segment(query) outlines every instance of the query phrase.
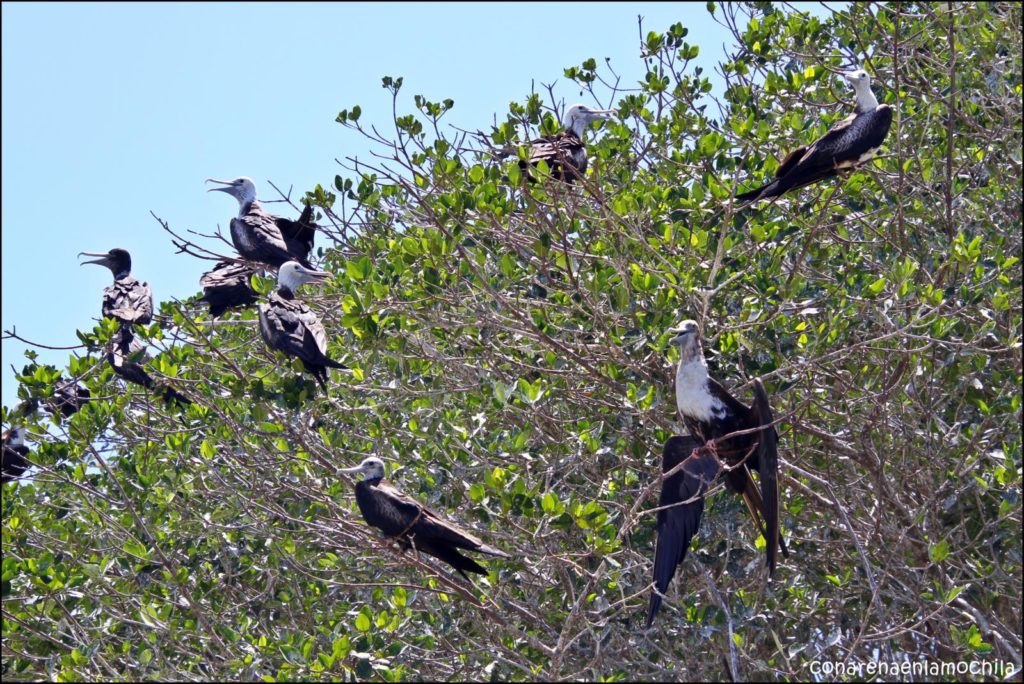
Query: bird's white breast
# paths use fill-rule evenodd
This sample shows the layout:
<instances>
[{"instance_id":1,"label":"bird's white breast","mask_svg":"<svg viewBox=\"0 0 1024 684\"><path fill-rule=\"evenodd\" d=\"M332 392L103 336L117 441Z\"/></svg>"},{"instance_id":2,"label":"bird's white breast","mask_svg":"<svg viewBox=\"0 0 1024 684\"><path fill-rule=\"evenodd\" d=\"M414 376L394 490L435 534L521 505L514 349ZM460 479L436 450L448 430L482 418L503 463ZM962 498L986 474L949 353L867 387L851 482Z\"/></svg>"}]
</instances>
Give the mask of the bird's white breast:
<instances>
[{"instance_id":1,"label":"bird's white breast","mask_svg":"<svg viewBox=\"0 0 1024 684\"><path fill-rule=\"evenodd\" d=\"M722 419L726 413L726 408L722 402L709 391L707 382L708 378L707 368L702 362L694 360L689 363L681 363L677 369L676 380L676 395L677 407L680 414L703 422L709 422L713 419Z\"/></svg>"}]
</instances>

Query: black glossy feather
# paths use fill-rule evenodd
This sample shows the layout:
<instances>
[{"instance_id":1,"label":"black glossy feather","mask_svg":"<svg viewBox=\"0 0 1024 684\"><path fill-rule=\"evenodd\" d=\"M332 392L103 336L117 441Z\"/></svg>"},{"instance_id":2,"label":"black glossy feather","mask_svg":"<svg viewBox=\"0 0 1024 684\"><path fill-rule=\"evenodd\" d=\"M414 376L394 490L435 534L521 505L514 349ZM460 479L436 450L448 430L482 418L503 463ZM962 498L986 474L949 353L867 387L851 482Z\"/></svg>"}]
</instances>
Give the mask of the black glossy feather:
<instances>
[{"instance_id":1,"label":"black glossy feather","mask_svg":"<svg viewBox=\"0 0 1024 684\"><path fill-rule=\"evenodd\" d=\"M219 262L214 269L202 275L200 283L204 293L200 300L208 304L211 316L216 317L223 315L229 308L250 306L257 301L258 295L251 287L251 276L255 273L255 269L244 264L229 262Z\"/></svg>"},{"instance_id":2,"label":"black glossy feather","mask_svg":"<svg viewBox=\"0 0 1024 684\"><path fill-rule=\"evenodd\" d=\"M346 366L327 357L327 338L323 325L315 313L304 303L293 298L287 290L282 289L271 295L267 303L258 305L259 320L261 336L268 346L302 360L306 371L311 373L326 393L327 368L346 368Z\"/></svg>"},{"instance_id":3,"label":"black glossy feather","mask_svg":"<svg viewBox=\"0 0 1024 684\"><path fill-rule=\"evenodd\" d=\"M863 163L880 148L886 137L891 124L893 112L892 107L883 104L869 112L853 114L837 123L819 139L809 146L799 148L788 154L776 171L776 179L757 189L736 195L736 201L750 202L779 196L790 190L797 189L835 175L841 170L855 168Z\"/></svg>"},{"instance_id":4,"label":"black glossy feather","mask_svg":"<svg viewBox=\"0 0 1024 684\"><path fill-rule=\"evenodd\" d=\"M278 267L287 261L294 260L309 268L308 256L313 244L313 235L314 229L310 223L300 223L272 215L262 209L258 201L252 201L244 212L230 221L231 240L239 254L244 258Z\"/></svg>"},{"instance_id":5,"label":"black glossy feather","mask_svg":"<svg viewBox=\"0 0 1024 684\"><path fill-rule=\"evenodd\" d=\"M726 481L730 489L742 496L759 531L764 535L768 548L767 561L770 575L774 573L776 563L774 537L786 557L788 552L780 534L778 516L778 479L777 434L773 426L760 431L722 439L726 434L770 425L773 421L764 388L755 383L755 401L753 406L747 407L730 394L720 383L709 377L707 381L707 390L725 406L724 414L707 422L682 413L681 418L688 431L703 444L714 439L716 453L720 461L732 467L726 474ZM763 484L760 488L754 483L751 470L758 472ZM765 518L772 517L767 528ZM765 494L771 495L770 499L765 499Z\"/></svg>"},{"instance_id":6,"label":"black glossy feather","mask_svg":"<svg viewBox=\"0 0 1024 684\"><path fill-rule=\"evenodd\" d=\"M692 538L698 530L704 506L703 496L708 486L719 474L720 466L714 455L701 451L701 442L690 436L673 436L668 439L663 447L662 474L668 473L681 463L685 464L679 471L665 478L658 504L657 537L653 575L654 587L651 595L646 627L650 626L661 605L662 599L679 565L684 559Z\"/></svg>"},{"instance_id":7,"label":"black glossy feather","mask_svg":"<svg viewBox=\"0 0 1024 684\"><path fill-rule=\"evenodd\" d=\"M382 530L387 537L398 537L404 548L414 548L418 551L438 558L452 566L468 579L465 573L487 574L487 570L474 560L460 553L459 548L501 557L511 557L504 552L488 545L474 535L452 523L441 518L431 510L380 479L363 479L355 487L357 503L363 516L367 523Z\"/></svg>"},{"instance_id":8,"label":"black glossy feather","mask_svg":"<svg viewBox=\"0 0 1024 684\"><path fill-rule=\"evenodd\" d=\"M6 483L21 476L30 465L26 457L29 453L29 448L23 444L16 444L14 438L15 430L8 430L3 437L2 463L0 463L0 473L2 473L2 483Z\"/></svg>"}]
</instances>

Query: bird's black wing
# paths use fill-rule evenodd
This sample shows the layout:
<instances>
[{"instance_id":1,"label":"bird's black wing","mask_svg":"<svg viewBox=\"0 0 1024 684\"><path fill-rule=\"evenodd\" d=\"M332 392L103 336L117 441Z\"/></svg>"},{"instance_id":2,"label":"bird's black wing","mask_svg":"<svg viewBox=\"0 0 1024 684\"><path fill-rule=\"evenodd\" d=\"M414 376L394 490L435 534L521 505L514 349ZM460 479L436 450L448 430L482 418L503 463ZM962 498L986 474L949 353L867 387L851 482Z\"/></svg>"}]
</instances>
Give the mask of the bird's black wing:
<instances>
[{"instance_id":1,"label":"bird's black wing","mask_svg":"<svg viewBox=\"0 0 1024 684\"><path fill-rule=\"evenodd\" d=\"M286 300L274 294L268 303L258 306L261 332L268 345L300 359L308 364L341 368L345 367L326 356L326 334L322 324L316 315L303 303L296 300Z\"/></svg>"},{"instance_id":2,"label":"bird's black wing","mask_svg":"<svg viewBox=\"0 0 1024 684\"><path fill-rule=\"evenodd\" d=\"M810 145L797 148L786 156L776 171L775 180L757 189L735 196L738 201L747 201L778 196L790 190L797 189L831 176L835 175L837 167L837 154L845 155L851 153L849 134L858 115L854 113L836 123L821 137Z\"/></svg>"},{"instance_id":3,"label":"bird's black wing","mask_svg":"<svg viewBox=\"0 0 1024 684\"><path fill-rule=\"evenodd\" d=\"M486 544L476 536L455 524L440 517L429 508L423 507L423 516L414 528L414 532L427 534L431 538L452 546L500 557L511 557L507 553Z\"/></svg>"},{"instance_id":4,"label":"bird's black wing","mask_svg":"<svg viewBox=\"0 0 1024 684\"><path fill-rule=\"evenodd\" d=\"M421 505L388 483L382 481L371 487L366 487L367 504L372 507L373 522L367 520L382 530L385 535L392 537L409 532L413 523L420 514ZM364 510L364 518L368 512Z\"/></svg>"},{"instance_id":5,"label":"bird's black wing","mask_svg":"<svg viewBox=\"0 0 1024 684\"><path fill-rule=\"evenodd\" d=\"M680 463L684 463L682 470L664 479L658 507L673 506L659 511L657 521L657 539L654 566L654 581L655 589L652 593L646 624L650 626L661 604L662 596L667 589L679 563L684 559L691 540L698 529L704 505L703 494L708 484L716 478L721 469L714 455L704 452L702 442L690 436L672 436L666 442L663 449L662 470L663 474L670 471Z\"/></svg>"},{"instance_id":6,"label":"bird's black wing","mask_svg":"<svg viewBox=\"0 0 1024 684\"><path fill-rule=\"evenodd\" d=\"M781 536L779 526L778 454L777 450L778 436L776 429L771 425L774 421L766 391L758 378L754 380L754 399L751 408L752 418L761 426L769 425L758 436L756 469L759 471L762 509L765 527L764 531L767 550L767 559L770 575L774 572L777 560L777 553L780 547L784 555L789 555Z\"/></svg>"},{"instance_id":7,"label":"bird's black wing","mask_svg":"<svg viewBox=\"0 0 1024 684\"><path fill-rule=\"evenodd\" d=\"M70 417L80 409L84 404L90 400L91 394L90 390L85 387L80 385L73 380L60 380L55 386L53 398L52 402L55 409L61 412L66 417Z\"/></svg>"},{"instance_id":8,"label":"bird's black wing","mask_svg":"<svg viewBox=\"0 0 1024 684\"><path fill-rule=\"evenodd\" d=\"M214 269L202 275L200 283L204 292L201 301L208 303L212 317L217 317L223 314L229 307L244 306L249 306L257 300L257 293L251 288L251 277L255 271L250 267L244 264L228 262L219 262Z\"/></svg>"},{"instance_id":9,"label":"bird's black wing","mask_svg":"<svg viewBox=\"0 0 1024 684\"><path fill-rule=\"evenodd\" d=\"M3 456L1 467L2 473L2 482L6 483L21 476L29 467L29 463L26 457L29 452L29 448L23 445L13 446L8 446L5 439L2 452Z\"/></svg>"},{"instance_id":10,"label":"bird's black wing","mask_svg":"<svg viewBox=\"0 0 1024 684\"><path fill-rule=\"evenodd\" d=\"M418 551L437 557L455 568L466 578L466 571L487 575L487 570L472 559L459 553L458 549L463 548L508 558L505 553L486 545L474 536L439 517L432 511L388 483L381 482L373 488L375 518L380 528L390 536L402 535L403 542L411 545Z\"/></svg>"},{"instance_id":11,"label":"bird's black wing","mask_svg":"<svg viewBox=\"0 0 1024 684\"><path fill-rule=\"evenodd\" d=\"M300 216L296 221L281 217L276 217L277 223L289 252L306 259L314 246L315 232L317 227L313 220L313 205L305 205Z\"/></svg>"},{"instance_id":12,"label":"bird's black wing","mask_svg":"<svg viewBox=\"0 0 1024 684\"><path fill-rule=\"evenodd\" d=\"M231 222L233 239L236 234L247 236L248 245L235 245L243 257L272 265L278 267L287 261L294 260L307 267L311 266L303 254L294 254L289 251L288 246L276 223L276 218L258 207L254 207L243 216L233 218Z\"/></svg>"}]
</instances>

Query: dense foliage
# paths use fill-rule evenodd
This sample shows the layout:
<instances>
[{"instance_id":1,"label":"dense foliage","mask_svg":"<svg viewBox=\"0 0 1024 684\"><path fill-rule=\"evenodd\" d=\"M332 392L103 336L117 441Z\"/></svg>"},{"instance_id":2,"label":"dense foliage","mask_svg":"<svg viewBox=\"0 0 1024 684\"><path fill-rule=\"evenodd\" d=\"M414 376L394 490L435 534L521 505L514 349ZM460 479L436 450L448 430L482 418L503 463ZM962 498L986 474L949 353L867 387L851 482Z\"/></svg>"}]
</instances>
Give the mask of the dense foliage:
<instances>
[{"instance_id":1,"label":"dense foliage","mask_svg":"<svg viewBox=\"0 0 1024 684\"><path fill-rule=\"evenodd\" d=\"M591 103L617 107L620 117L588 133L591 171L574 187L544 178L529 183L513 158L497 162L492 150L557 129L557 119L534 93L485 137L451 131L444 120L453 103L415 98L415 110L401 114L408 84L384 78L398 112L392 133L362 127L359 106L341 112L339 123L374 140L378 152L307 195L322 214L320 267L335 273L333 284L301 292L330 332L330 352L352 370L331 372L329 398L298 365L264 347L251 309L214 322L198 303L163 302L158 322L147 328L152 371L196 402L183 412L116 378L98 350L115 330L110 320L81 335L88 348L62 371L30 362L20 377L23 403L3 420L29 426L33 475L3 489L3 675L6 679L460 679L809 678L811 661L1001 660L1021 665L1021 7L1015 3L851 5L824 20L761 2L708 9L735 31L731 58L719 66L728 90L713 99L710 80L691 63L699 51L682 23L644 37L645 80L625 89L592 59L565 70ZM739 499L716 487L697 536L652 630L641 629L649 593L661 443L680 427L675 415L667 329L686 316L702 322L711 372L748 401L751 378L762 377L780 418L782 526L793 553L768 582L763 547ZM349 479L335 473L373 453L388 461L393 483L516 557L484 560L491 574L471 585L427 557L399 553L361 521ZM769 178L787 150L815 139L852 107L839 71L853 62L872 74L879 99L898 108L882 157L862 170L739 212L729 198ZM59 377L80 379L94 399L70 418L46 409Z\"/></svg>"}]
</instances>

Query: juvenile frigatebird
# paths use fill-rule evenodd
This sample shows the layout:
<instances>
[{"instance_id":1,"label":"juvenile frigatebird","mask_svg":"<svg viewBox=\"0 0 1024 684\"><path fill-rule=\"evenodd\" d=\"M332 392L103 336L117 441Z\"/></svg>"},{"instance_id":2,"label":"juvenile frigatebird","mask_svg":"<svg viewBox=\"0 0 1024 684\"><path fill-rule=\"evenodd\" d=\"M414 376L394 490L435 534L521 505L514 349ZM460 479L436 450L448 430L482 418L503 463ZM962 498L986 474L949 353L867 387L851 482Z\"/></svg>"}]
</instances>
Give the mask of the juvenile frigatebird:
<instances>
[{"instance_id":1,"label":"juvenile frigatebird","mask_svg":"<svg viewBox=\"0 0 1024 684\"><path fill-rule=\"evenodd\" d=\"M312 221L313 209L311 205L307 205L297 221L272 215L263 210L256 198L256 190L253 181L247 177L241 177L228 181L209 178L205 181L225 185L207 191L222 191L235 197L240 207L238 217L231 219L230 228L233 245L243 258L277 267L289 260L297 261L308 268L310 264L307 258L313 246L316 226Z\"/></svg>"},{"instance_id":2,"label":"juvenile frigatebird","mask_svg":"<svg viewBox=\"0 0 1024 684\"><path fill-rule=\"evenodd\" d=\"M412 549L435 557L454 567L464 578L469 579L465 572L471 572L486 575L488 571L473 559L459 553L459 548L509 559L509 554L486 544L473 535L450 522L441 519L437 514L384 481L384 463L377 457L368 457L354 468L340 469L344 473L353 474L362 473L364 478L355 485L357 503L366 522L382 530L387 537L397 538L404 550Z\"/></svg>"},{"instance_id":3,"label":"juvenile frigatebird","mask_svg":"<svg viewBox=\"0 0 1024 684\"><path fill-rule=\"evenodd\" d=\"M848 117L840 121L813 144L795 149L786 156L776 171L774 180L760 188L736 195L736 201L750 202L779 196L788 191L834 176L840 171L856 168L874 156L887 136L893 116L893 108L889 105L879 104L870 87L871 78L864 70L860 69L842 74L853 88L856 95L855 111Z\"/></svg>"},{"instance_id":4,"label":"juvenile frigatebird","mask_svg":"<svg viewBox=\"0 0 1024 684\"><path fill-rule=\"evenodd\" d=\"M90 400L91 396L90 390L72 380L63 380L59 379L54 389L54 394L52 402L54 409L58 411L65 417L70 417L80 410L84 404Z\"/></svg>"},{"instance_id":5,"label":"juvenile frigatebird","mask_svg":"<svg viewBox=\"0 0 1024 684\"><path fill-rule=\"evenodd\" d=\"M7 431L3 436L2 464L0 464L0 473L2 473L2 483L6 483L21 476L30 465L27 458L29 450L25 443L26 431L24 427L15 427Z\"/></svg>"},{"instance_id":6,"label":"juvenile frigatebird","mask_svg":"<svg viewBox=\"0 0 1024 684\"><path fill-rule=\"evenodd\" d=\"M288 261L280 266L278 273L278 290L271 294L267 303L258 305L259 320L261 336L268 346L301 359L307 372L311 373L326 393L327 368L347 368L342 364L327 357L327 337L322 323L313 311L304 303L295 299L295 293L298 287L304 283L330 278L332 273L312 270L295 261Z\"/></svg>"},{"instance_id":7,"label":"juvenile frigatebird","mask_svg":"<svg viewBox=\"0 0 1024 684\"><path fill-rule=\"evenodd\" d=\"M610 119L616 112L612 109L594 109L582 104L576 104L569 108L565 114L564 123L565 130L556 134L536 139L529 143L528 158L520 161L520 168L527 173L530 166L536 166L539 161L544 161L548 164L552 178L571 183L583 176L587 168L588 160L583 140L584 132L591 122L604 119ZM519 147L511 146L500 151L499 158L516 154Z\"/></svg>"},{"instance_id":8,"label":"juvenile frigatebird","mask_svg":"<svg viewBox=\"0 0 1024 684\"><path fill-rule=\"evenodd\" d=\"M81 263L106 266L114 274L114 283L104 289L102 314L120 322L119 330L113 335L107 357L108 362L116 374L128 381L152 389L167 400L175 402L183 406L192 402L170 387L157 386L154 380L139 363L128 358L139 353L144 349L144 345L136 336L134 328L136 324L144 325L152 322L153 300L150 286L131 275L131 256L125 249L115 248L106 253L83 252L78 255L101 257Z\"/></svg>"},{"instance_id":9,"label":"juvenile frigatebird","mask_svg":"<svg viewBox=\"0 0 1024 684\"><path fill-rule=\"evenodd\" d=\"M779 531L779 512L777 434L766 393L759 380L754 380L754 402L749 408L737 400L709 375L700 342L697 322L684 319L674 331L670 343L679 346L681 356L675 383L677 407L684 425L691 434L685 438L672 437L665 445L663 472L668 472L680 462L687 461L680 473L665 480L659 506L679 503L699 495L699 503L693 502L659 512L654 578L656 590L651 599L648 624L652 621L677 564L681 562L698 527L703 508L703 495L706 486L723 467L728 487L742 496L758 530L766 539L768 575L774 574L778 549L788 558L788 551ZM750 470L758 471L760 489L754 481ZM745 434L729 436L736 431L752 430Z\"/></svg>"},{"instance_id":10,"label":"juvenile frigatebird","mask_svg":"<svg viewBox=\"0 0 1024 684\"><path fill-rule=\"evenodd\" d=\"M220 262L210 271L203 274L200 281L204 294L199 300L208 304L210 313L215 318L221 316L227 309L237 307L248 307L257 301L258 295L251 285L251 276L255 273L255 269L243 263L227 262Z\"/></svg>"}]
</instances>

